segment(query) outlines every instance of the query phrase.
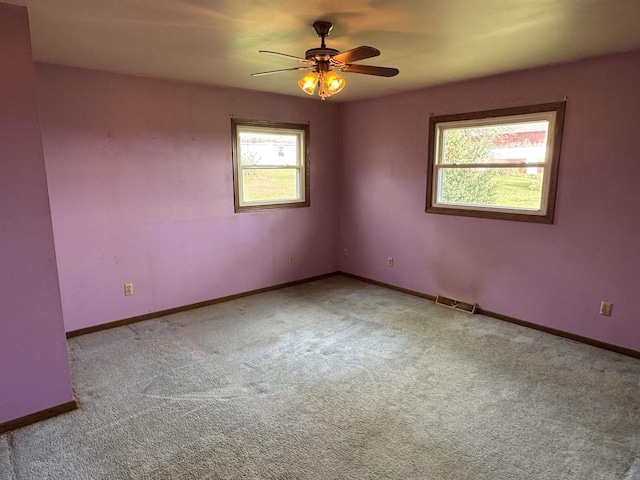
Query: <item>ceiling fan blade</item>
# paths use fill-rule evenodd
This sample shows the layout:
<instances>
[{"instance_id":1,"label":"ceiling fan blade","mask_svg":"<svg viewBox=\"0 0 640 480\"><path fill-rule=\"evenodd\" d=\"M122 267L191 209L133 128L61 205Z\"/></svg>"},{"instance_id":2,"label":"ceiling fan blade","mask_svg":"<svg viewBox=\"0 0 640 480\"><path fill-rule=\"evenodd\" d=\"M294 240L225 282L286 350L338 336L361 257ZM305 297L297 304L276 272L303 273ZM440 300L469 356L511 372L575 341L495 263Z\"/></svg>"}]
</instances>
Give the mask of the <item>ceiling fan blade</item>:
<instances>
[{"instance_id":1,"label":"ceiling fan blade","mask_svg":"<svg viewBox=\"0 0 640 480\"><path fill-rule=\"evenodd\" d=\"M259 50L259 53L265 53L273 55L282 56L292 58L297 60L303 63L313 63L313 62L304 58L291 55L278 52L271 51Z\"/></svg>"},{"instance_id":2,"label":"ceiling fan blade","mask_svg":"<svg viewBox=\"0 0 640 480\"><path fill-rule=\"evenodd\" d=\"M374 57L380 55L380 51L375 48L367 46L360 46L355 48L338 54L333 56L333 60L342 63L350 63L356 61Z\"/></svg>"},{"instance_id":3,"label":"ceiling fan blade","mask_svg":"<svg viewBox=\"0 0 640 480\"><path fill-rule=\"evenodd\" d=\"M399 70L395 68L364 65L347 64L339 70L346 72L371 75L386 77L392 77L398 74Z\"/></svg>"},{"instance_id":4,"label":"ceiling fan blade","mask_svg":"<svg viewBox=\"0 0 640 480\"><path fill-rule=\"evenodd\" d=\"M304 70L309 70L313 69L313 66L302 66L300 67L296 67L284 69L283 69L261 72L251 74L251 76L261 76L266 75L283 72L289 71Z\"/></svg>"}]
</instances>

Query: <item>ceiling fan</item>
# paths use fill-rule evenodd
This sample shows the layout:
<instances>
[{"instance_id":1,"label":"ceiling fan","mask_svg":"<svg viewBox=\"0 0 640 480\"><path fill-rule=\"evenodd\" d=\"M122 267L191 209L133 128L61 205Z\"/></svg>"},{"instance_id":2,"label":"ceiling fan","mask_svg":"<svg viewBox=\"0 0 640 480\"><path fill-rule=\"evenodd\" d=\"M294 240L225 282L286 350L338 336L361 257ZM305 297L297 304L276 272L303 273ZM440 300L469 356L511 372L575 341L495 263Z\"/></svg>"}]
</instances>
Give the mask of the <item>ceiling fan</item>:
<instances>
[{"instance_id":1,"label":"ceiling fan","mask_svg":"<svg viewBox=\"0 0 640 480\"><path fill-rule=\"evenodd\" d=\"M359 65L350 63L380 55L380 50L369 46L360 46L341 53L337 50L326 46L325 39L333 28L333 23L326 21L315 21L312 26L316 33L321 39L321 47L307 50L304 58L272 51L261 50L258 52L293 58L306 65L296 67L255 73L251 76L260 76L289 71L302 70L310 70L298 83L301 89L309 95L313 95L319 84L319 89L318 93L323 101L327 98L341 91L347 82L336 71L387 77L398 75L399 70L395 68L365 65Z\"/></svg>"}]
</instances>

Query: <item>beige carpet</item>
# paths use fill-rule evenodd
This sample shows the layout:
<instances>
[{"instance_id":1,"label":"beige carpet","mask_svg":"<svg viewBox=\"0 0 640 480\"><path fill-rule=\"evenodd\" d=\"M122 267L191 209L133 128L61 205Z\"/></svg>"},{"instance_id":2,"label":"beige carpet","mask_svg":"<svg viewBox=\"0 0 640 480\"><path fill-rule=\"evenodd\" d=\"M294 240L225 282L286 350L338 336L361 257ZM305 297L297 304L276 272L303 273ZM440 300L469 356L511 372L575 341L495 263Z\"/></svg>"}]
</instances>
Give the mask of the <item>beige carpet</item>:
<instances>
[{"instance_id":1,"label":"beige carpet","mask_svg":"<svg viewBox=\"0 0 640 480\"><path fill-rule=\"evenodd\" d=\"M455 312L428 301L342 277L332 278L72 339L69 343L73 379L80 410L0 436L0 479L470 479L477 480L522 479L638 479L640 450L640 361L486 317Z\"/></svg>"}]
</instances>

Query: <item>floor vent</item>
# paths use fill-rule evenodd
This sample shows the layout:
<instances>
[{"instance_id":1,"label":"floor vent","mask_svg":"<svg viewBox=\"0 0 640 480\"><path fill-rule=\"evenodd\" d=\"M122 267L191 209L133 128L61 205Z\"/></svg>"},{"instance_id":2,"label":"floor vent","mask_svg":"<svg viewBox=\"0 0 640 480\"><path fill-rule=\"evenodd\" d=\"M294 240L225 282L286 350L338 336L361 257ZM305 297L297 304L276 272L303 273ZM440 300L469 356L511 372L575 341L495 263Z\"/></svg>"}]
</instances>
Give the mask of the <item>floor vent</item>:
<instances>
[{"instance_id":1,"label":"floor vent","mask_svg":"<svg viewBox=\"0 0 640 480\"><path fill-rule=\"evenodd\" d=\"M444 306L468 313L473 314L475 313L477 305L476 303L470 303L454 299L440 295L437 295L435 304Z\"/></svg>"}]
</instances>

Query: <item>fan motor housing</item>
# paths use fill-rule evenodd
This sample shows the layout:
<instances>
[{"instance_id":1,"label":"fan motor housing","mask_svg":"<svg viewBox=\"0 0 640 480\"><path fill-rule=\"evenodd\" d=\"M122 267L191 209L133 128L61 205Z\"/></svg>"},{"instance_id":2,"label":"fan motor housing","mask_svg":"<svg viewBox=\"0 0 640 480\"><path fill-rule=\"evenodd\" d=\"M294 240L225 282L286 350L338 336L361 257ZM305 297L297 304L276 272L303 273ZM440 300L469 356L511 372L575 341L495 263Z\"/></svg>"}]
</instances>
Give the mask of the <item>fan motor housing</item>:
<instances>
[{"instance_id":1,"label":"fan motor housing","mask_svg":"<svg viewBox=\"0 0 640 480\"><path fill-rule=\"evenodd\" d=\"M334 56L340 53L338 50L330 48L314 48L306 51L305 56L307 60L327 61Z\"/></svg>"}]
</instances>

